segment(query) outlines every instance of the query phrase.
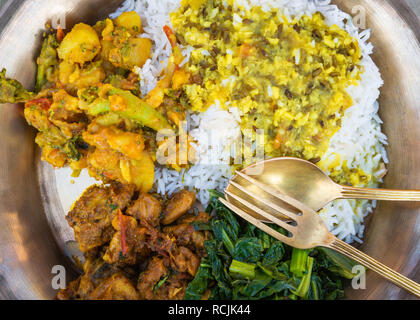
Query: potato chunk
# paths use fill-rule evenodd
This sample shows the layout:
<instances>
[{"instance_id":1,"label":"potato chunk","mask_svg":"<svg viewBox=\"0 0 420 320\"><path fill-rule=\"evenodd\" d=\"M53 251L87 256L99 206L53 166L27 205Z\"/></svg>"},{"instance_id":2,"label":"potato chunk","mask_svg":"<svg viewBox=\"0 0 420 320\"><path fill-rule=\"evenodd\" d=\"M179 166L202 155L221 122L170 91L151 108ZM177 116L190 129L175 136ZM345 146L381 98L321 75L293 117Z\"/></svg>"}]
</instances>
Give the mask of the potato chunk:
<instances>
[{"instance_id":1,"label":"potato chunk","mask_svg":"<svg viewBox=\"0 0 420 320\"><path fill-rule=\"evenodd\" d=\"M115 65L115 66L130 70L135 66L142 67L150 56L152 44L150 39L142 38L130 38L121 47L117 47L111 50L109 54L109 61Z\"/></svg>"},{"instance_id":2,"label":"potato chunk","mask_svg":"<svg viewBox=\"0 0 420 320\"><path fill-rule=\"evenodd\" d=\"M101 149L111 149L121 153L129 159L139 160L143 160L144 140L142 135L124 131L113 127L101 127L95 124L89 126L89 130L83 133L83 139L89 144Z\"/></svg>"},{"instance_id":3,"label":"potato chunk","mask_svg":"<svg viewBox=\"0 0 420 320\"><path fill-rule=\"evenodd\" d=\"M61 43L58 49L58 54L60 59L68 61L72 63L77 63L84 64L85 62L92 61L100 51L101 47L99 38L97 34L94 29L90 26L86 24L80 23L75 26L70 33L67 34Z\"/></svg>"},{"instance_id":4,"label":"potato chunk","mask_svg":"<svg viewBox=\"0 0 420 320\"><path fill-rule=\"evenodd\" d=\"M142 32L142 23L141 18L136 12L132 11L130 12L125 12L115 19L115 22L117 26L123 27L127 29L127 31L134 35L138 34Z\"/></svg>"},{"instance_id":5,"label":"potato chunk","mask_svg":"<svg viewBox=\"0 0 420 320\"><path fill-rule=\"evenodd\" d=\"M149 154L145 150L143 153L143 157L140 161L138 160L130 160L130 172L132 177L132 181L138 188L140 192L145 193L149 192L152 188L154 183L155 173L155 169L153 160Z\"/></svg>"},{"instance_id":6,"label":"potato chunk","mask_svg":"<svg viewBox=\"0 0 420 320\"><path fill-rule=\"evenodd\" d=\"M101 66L101 62L94 62L85 66L84 68L81 68L76 64L69 63L68 61L62 61L59 66L59 79L61 84L63 84L68 91L75 91L78 89L85 88L96 85L100 83L105 79L106 75L102 67Z\"/></svg>"},{"instance_id":7,"label":"potato chunk","mask_svg":"<svg viewBox=\"0 0 420 320\"><path fill-rule=\"evenodd\" d=\"M134 66L143 66L147 60L150 56L152 44L150 39L144 38L131 38L129 41L131 48L128 58L128 63Z\"/></svg>"}]
</instances>

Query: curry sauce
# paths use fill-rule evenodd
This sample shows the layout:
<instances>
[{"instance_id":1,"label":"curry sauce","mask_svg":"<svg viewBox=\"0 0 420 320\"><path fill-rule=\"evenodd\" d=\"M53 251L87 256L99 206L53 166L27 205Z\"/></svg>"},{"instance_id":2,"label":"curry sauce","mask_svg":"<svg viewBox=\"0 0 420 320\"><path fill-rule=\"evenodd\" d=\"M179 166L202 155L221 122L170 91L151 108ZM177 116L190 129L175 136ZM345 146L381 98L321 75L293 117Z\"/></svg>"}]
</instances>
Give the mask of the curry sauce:
<instances>
[{"instance_id":1,"label":"curry sauce","mask_svg":"<svg viewBox=\"0 0 420 320\"><path fill-rule=\"evenodd\" d=\"M328 26L320 12L311 16L287 17L278 11L263 11L260 6L247 10L241 8L233 9L233 1L227 1L228 7L221 0L207 1L188 0L183 2L182 7L171 16L179 40L183 45L194 47L187 69L192 75L193 83L186 86L185 90L192 111L202 112L215 103L226 109L236 106L242 113L242 129L263 129L265 134L265 152L267 157L284 156L295 156L317 162L325 152L332 136L339 130L344 111L354 104L346 89L349 85L357 85L361 70L360 64L361 52L357 40L335 25Z\"/></svg>"}]
</instances>

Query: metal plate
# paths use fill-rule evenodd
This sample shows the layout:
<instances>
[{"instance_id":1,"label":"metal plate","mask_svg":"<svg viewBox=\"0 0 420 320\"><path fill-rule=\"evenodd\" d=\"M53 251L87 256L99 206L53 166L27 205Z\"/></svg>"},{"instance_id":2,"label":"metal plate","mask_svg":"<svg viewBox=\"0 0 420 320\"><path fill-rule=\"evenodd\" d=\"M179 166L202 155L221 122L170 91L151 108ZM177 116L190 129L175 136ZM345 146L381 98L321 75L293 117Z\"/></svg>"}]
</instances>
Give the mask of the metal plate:
<instances>
[{"instance_id":1,"label":"metal plate","mask_svg":"<svg viewBox=\"0 0 420 320\"><path fill-rule=\"evenodd\" d=\"M0 298L33 299L52 299L56 293L51 286L53 265L62 265L66 267L68 278L73 276L71 263L63 253L64 242L72 238L72 233L64 219L64 208L58 190L62 190L62 182L57 186L56 175L51 167L39 161L39 151L34 144L34 132L23 120L21 107L14 105L4 105L0 109ZM379 67L385 81L380 100L384 131L388 135L390 143L388 150L391 163L384 187L399 189L420 189L420 23L414 14L400 0L343 0L334 2L349 13L359 4L367 11L367 26L372 29L372 41L375 47L374 60ZM122 1L116 0L29 0L25 1L14 1L3 16L12 18L0 20L0 49L0 67L8 68L8 76L18 78L25 86L32 87L35 73L34 58L39 51L41 34L45 21L67 14L67 28L78 21L93 22L115 10ZM420 204L390 203L381 202L371 220L362 250L420 283ZM412 297L373 274L368 274L366 290L347 290L347 297L351 299L408 299ZM69 191L70 197L78 197L77 191Z\"/></svg>"}]
</instances>

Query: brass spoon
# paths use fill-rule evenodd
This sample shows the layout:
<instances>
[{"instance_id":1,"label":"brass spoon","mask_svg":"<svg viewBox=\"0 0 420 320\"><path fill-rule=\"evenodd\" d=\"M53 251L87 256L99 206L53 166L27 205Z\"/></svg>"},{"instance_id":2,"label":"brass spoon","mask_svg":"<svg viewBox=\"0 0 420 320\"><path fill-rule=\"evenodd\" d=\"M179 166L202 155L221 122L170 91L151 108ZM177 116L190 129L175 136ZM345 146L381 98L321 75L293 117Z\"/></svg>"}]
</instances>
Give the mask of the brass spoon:
<instances>
[{"instance_id":1,"label":"brass spoon","mask_svg":"<svg viewBox=\"0 0 420 320\"><path fill-rule=\"evenodd\" d=\"M312 209L317 211L324 207L330 202L337 199L364 199L377 200L400 201L420 201L420 191L410 190L395 190L373 189L356 188L338 185L334 182L318 167L312 163L307 161L295 158L275 158L258 163L243 170L242 173L246 173L261 182L275 188L280 192L289 196L303 203ZM238 174L231 180L260 195L262 191L242 178ZM232 185L229 185L227 190L232 191ZM267 207L262 209L274 213ZM276 199L270 199L273 201L279 201ZM267 194L263 196L270 198Z\"/></svg>"}]
</instances>

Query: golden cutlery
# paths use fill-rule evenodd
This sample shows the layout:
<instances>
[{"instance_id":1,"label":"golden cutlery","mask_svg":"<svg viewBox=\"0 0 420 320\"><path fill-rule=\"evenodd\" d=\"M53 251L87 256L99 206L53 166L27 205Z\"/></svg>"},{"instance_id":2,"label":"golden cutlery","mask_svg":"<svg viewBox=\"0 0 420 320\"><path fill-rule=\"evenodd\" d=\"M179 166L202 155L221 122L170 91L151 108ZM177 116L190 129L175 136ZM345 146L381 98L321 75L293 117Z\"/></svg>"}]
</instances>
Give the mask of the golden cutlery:
<instances>
[{"instance_id":1,"label":"golden cutlery","mask_svg":"<svg viewBox=\"0 0 420 320\"><path fill-rule=\"evenodd\" d=\"M288 223L281 219L261 209L260 206L251 203L229 190L225 190L226 195L240 203L245 207L288 231L290 235L286 236L269 227L265 223L239 208L235 205L221 198L220 201L226 206L241 217L273 237L281 241L290 246L301 249L311 249L317 247L324 247L332 249L350 258L368 268L376 272L383 277L420 298L420 285L379 262L348 244L340 240L330 233L322 219L315 211L302 203L291 197L281 193L277 190L258 181L245 174L237 172L239 176L263 191L289 205L291 210L286 209L258 194L254 194L236 182L231 182L232 187L251 197L256 199L258 203L264 204L280 214L289 218L293 223Z\"/></svg>"},{"instance_id":2,"label":"golden cutlery","mask_svg":"<svg viewBox=\"0 0 420 320\"><path fill-rule=\"evenodd\" d=\"M377 200L400 201L420 201L420 190L396 190L374 189L358 188L342 186L334 182L318 167L311 162L295 158L275 158L258 163L243 170L242 172L255 176L249 172L258 172L255 179L275 188L280 192L288 195L293 198L298 200L307 206L317 211L324 207L330 202L337 199L364 199ZM247 188L251 192L261 194L261 190L252 186L249 182L237 175L232 180ZM230 184L227 190L231 190Z\"/></svg>"}]
</instances>

